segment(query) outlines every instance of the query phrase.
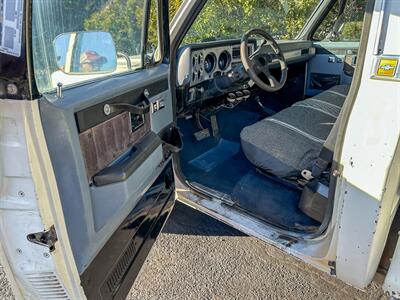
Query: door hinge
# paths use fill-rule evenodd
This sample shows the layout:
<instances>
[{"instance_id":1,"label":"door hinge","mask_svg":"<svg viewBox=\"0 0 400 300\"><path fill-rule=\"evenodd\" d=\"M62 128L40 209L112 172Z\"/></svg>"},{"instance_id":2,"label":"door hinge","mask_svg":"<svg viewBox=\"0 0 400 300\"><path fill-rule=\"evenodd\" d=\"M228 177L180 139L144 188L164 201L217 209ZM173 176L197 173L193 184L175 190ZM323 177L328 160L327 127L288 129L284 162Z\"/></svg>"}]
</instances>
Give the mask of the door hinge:
<instances>
[{"instance_id":1,"label":"door hinge","mask_svg":"<svg viewBox=\"0 0 400 300\"><path fill-rule=\"evenodd\" d=\"M55 246L54 246L58 239L54 225L53 225L46 231L28 234L27 237L28 241L32 242L32 243L47 247L49 248L50 252L54 251L55 250Z\"/></svg>"},{"instance_id":2,"label":"door hinge","mask_svg":"<svg viewBox=\"0 0 400 300\"><path fill-rule=\"evenodd\" d=\"M328 261L328 265L330 268L330 274L334 276L336 276L336 261Z\"/></svg>"}]
</instances>

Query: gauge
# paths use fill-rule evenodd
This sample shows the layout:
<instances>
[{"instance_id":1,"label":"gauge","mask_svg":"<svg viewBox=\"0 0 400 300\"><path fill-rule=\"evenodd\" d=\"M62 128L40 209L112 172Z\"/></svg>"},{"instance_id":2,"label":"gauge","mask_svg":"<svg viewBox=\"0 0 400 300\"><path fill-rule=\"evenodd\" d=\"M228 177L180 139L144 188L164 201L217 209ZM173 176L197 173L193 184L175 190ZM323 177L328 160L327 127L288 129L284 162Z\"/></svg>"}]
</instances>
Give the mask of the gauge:
<instances>
[{"instance_id":1,"label":"gauge","mask_svg":"<svg viewBox=\"0 0 400 300\"><path fill-rule=\"evenodd\" d=\"M223 51L220 55L218 59L218 66L221 71L224 71L228 67L230 63L231 57L228 51Z\"/></svg>"},{"instance_id":2,"label":"gauge","mask_svg":"<svg viewBox=\"0 0 400 300\"><path fill-rule=\"evenodd\" d=\"M216 62L216 60L215 55L214 55L211 53L208 54L207 54L204 60L204 68L205 72L209 74L210 73L214 70Z\"/></svg>"}]
</instances>

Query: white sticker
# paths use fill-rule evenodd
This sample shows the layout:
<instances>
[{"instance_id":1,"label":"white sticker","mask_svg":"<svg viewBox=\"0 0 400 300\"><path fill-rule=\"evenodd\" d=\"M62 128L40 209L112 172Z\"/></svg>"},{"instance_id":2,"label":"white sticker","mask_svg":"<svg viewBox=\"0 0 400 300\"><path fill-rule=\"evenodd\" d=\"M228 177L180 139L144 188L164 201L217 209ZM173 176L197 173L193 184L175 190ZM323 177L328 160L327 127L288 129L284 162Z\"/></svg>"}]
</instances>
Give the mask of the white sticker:
<instances>
[{"instance_id":1,"label":"white sticker","mask_svg":"<svg viewBox=\"0 0 400 300\"><path fill-rule=\"evenodd\" d=\"M13 56L20 57L21 53L22 37L23 15L23 10L24 0L0 0L0 52Z\"/></svg>"}]
</instances>

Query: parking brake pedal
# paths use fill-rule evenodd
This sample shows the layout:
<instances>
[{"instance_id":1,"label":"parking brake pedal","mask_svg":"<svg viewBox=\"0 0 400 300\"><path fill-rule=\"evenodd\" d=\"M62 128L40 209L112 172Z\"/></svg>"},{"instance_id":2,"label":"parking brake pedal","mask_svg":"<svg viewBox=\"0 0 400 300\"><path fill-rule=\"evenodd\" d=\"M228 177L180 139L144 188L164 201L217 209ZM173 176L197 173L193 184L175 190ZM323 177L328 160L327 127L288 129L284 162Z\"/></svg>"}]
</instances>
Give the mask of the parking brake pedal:
<instances>
[{"instance_id":1,"label":"parking brake pedal","mask_svg":"<svg viewBox=\"0 0 400 300\"><path fill-rule=\"evenodd\" d=\"M194 114L196 127L200 130L194 133L194 135L196 140L199 141L200 141L206 138L210 137L210 132L208 128L204 128L201 122L200 117L200 111L198 108Z\"/></svg>"}]
</instances>

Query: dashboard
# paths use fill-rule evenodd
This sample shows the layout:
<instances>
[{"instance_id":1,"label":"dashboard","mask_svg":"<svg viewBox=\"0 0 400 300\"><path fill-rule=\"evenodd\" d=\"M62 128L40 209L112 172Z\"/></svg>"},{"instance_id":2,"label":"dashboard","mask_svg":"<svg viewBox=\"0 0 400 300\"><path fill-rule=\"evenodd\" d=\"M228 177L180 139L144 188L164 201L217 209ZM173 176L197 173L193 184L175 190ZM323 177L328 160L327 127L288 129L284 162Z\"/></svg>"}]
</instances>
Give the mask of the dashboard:
<instances>
[{"instance_id":1,"label":"dashboard","mask_svg":"<svg viewBox=\"0 0 400 300\"><path fill-rule=\"evenodd\" d=\"M200 49L187 48L188 53L184 53L182 57L188 55L190 59L189 73L185 73L182 82L190 80L190 86L193 86L207 80L213 79L217 76L222 76L231 71L233 66L240 64L241 66L240 49L240 44L233 44L229 45L225 45L217 47L212 47ZM254 50L255 44L249 47L249 54Z\"/></svg>"},{"instance_id":2,"label":"dashboard","mask_svg":"<svg viewBox=\"0 0 400 300\"><path fill-rule=\"evenodd\" d=\"M244 72L240 71L235 73L235 70L243 69L240 54L240 40L224 40L192 44L181 47L178 53L177 86L181 93L185 107L208 99L226 95L237 92L241 93L249 89L248 79L242 78L244 80L232 80L233 76ZM315 49L310 41L278 41L283 52L288 64L307 60L315 54ZM257 45L255 40L249 42L249 54L255 51Z\"/></svg>"}]
</instances>

